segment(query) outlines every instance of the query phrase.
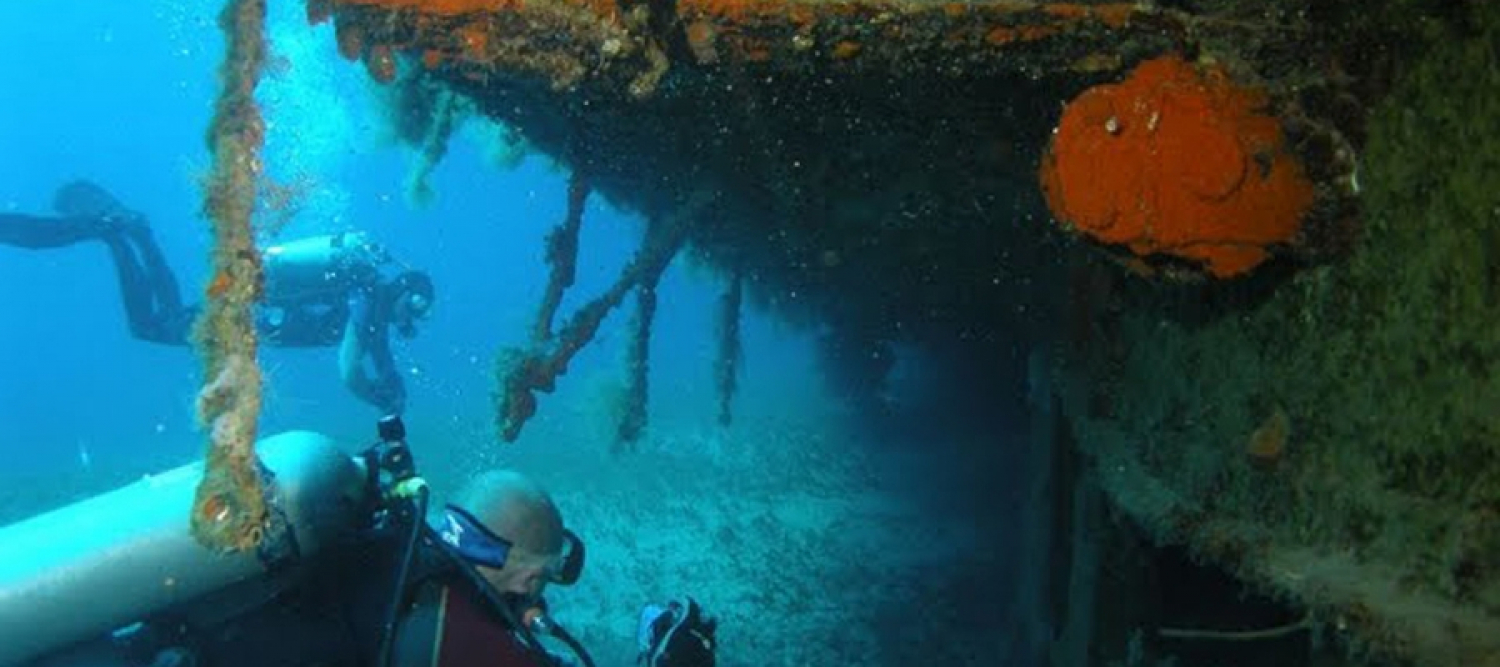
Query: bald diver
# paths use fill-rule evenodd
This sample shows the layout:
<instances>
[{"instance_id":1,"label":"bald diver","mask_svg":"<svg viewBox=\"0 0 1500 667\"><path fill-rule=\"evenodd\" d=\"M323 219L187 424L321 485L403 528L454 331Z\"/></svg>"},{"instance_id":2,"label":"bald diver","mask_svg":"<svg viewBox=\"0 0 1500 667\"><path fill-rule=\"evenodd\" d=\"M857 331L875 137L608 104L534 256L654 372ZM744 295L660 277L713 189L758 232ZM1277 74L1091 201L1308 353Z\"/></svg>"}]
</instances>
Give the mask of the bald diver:
<instances>
[{"instance_id":1,"label":"bald diver","mask_svg":"<svg viewBox=\"0 0 1500 667\"><path fill-rule=\"evenodd\" d=\"M257 549L228 553L205 549L187 534L183 519L191 506L198 477L195 463L0 529L0 665L24 667L595 667L591 652L561 624L544 597L550 588L576 585L586 569L586 543L566 526L559 506L545 487L518 470L499 468L480 472L440 507L418 467L401 418L385 417L378 422L379 440L352 457L346 444L306 430L281 433L256 444L267 479L267 507L275 509ZM718 620L689 595L642 607L637 623L636 667L716 667ZM577 591L573 603L608 610L612 604ZM79 530L79 526L109 526L109 530Z\"/></svg>"},{"instance_id":2,"label":"bald diver","mask_svg":"<svg viewBox=\"0 0 1500 667\"><path fill-rule=\"evenodd\" d=\"M263 249L265 292L255 319L262 342L272 347L338 347L339 378L354 395L386 415L403 413L407 394L391 352L389 332L393 327L404 339L415 336L417 323L428 316L434 297L433 282L425 272L406 268L362 233L348 232L300 239ZM56 249L91 241L103 242L112 258L131 335L139 340L166 345L187 345L200 306L183 302L178 280L162 254L146 216L123 205L100 186L78 180L60 187L53 201L56 217L0 212L0 244L29 249Z\"/></svg>"}]
</instances>

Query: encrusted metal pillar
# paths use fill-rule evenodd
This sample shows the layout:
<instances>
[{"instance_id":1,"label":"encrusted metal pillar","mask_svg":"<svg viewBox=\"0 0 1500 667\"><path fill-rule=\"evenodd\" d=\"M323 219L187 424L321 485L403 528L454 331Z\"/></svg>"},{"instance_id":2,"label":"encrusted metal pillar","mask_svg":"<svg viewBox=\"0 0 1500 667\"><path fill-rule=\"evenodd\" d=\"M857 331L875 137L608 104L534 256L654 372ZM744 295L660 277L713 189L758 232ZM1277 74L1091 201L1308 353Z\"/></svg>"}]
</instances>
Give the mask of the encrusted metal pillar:
<instances>
[{"instance_id":1,"label":"encrusted metal pillar","mask_svg":"<svg viewBox=\"0 0 1500 667\"><path fill-rule=\"evenodd\" d=\"M252 309L262 292L262 261L254 239L252 217L262 166L259 156L265 129L254 95L266 57L265 24L266 0L231 0L220 15L220 24L229 44L220 73L222 87L208 135L214 162L205 195L205 208L213 229L212 278L206 290L204 307L194 332L205 367L205 383L197 398L198 418L211 434L204 476L197 490L191 520L194 537L210 549L237 550L257 547L263 536L267 516L260 467L254 450L260 413L262 379L257 360L257 340Z\"/></svg>"}]
</instances>

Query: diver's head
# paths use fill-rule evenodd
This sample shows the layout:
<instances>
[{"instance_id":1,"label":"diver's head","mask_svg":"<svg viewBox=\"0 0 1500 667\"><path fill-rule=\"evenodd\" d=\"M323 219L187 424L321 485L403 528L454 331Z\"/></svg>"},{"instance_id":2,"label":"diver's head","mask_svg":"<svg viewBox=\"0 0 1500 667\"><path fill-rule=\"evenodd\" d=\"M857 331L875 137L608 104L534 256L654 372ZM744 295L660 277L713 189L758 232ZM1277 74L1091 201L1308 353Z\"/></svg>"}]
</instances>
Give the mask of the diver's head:
<instances>
[{"instance_id":1,"label":"diver's head","mask_svg":"<svg viewBox=\"0 0 1500 667\"><path fill-rule=\"evenodd\" d=\"M434 297L434 287L430 277L424 271L405 271L397 276L390 285L391 305L391 322L403 338L412 338L416 332L416 323L426 318L430 312Z\"/></svg>"},{"instance_id":2,"label":"diver's head","mask_svg":"<svg viewBox=\"0 0 1500 667\"><path fill-rule=\"evenodd\" d=\"M533 481L515 471L497 470L482 475L472 481L449 511L453 514L455 508L468 516L459 518L459 523L475 522L469 529L488 534L479 537L509 544L500 558L485 558L483 551L460 550L475 566L480 575L501 594L527 599L537 599L549 582L571 583L581 566L582 548L576 537L564 529L561 515L548 493Z\"/></svg>"}]
</instances>

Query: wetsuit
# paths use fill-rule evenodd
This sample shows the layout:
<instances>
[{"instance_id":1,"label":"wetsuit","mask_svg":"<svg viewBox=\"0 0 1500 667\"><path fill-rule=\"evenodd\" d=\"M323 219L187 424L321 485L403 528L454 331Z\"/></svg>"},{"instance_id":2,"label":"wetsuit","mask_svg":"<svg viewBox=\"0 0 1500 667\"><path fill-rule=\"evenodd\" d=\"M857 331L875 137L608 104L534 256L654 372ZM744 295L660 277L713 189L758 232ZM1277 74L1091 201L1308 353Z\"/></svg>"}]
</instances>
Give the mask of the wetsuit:
<instances>
[{"instance_id":1,"label":"wetsuit","mask_svg":"<svg viewBox=\"0 0 1500 667\"><path fill-rule=\"evenodd\" d=\"M304 239L265 249L266 300L256 312L256 327L264 344L276 347L340 347L340 375L353 394L388 415L403 412L406 397L403 379L395 366L389 341L395 287L382 275L381 266L391 261L384 251L358 234L340 234ZM0 244L29 249L55 249L90 241L103 242L111 254L131 335L141 340L168 345L188 345L198 306L183 304L178 281L165 260L144 217L119 205L98 187L76 182L60 190L57 202L60 217L0 213Z\"/></svg>"}]
</instances>

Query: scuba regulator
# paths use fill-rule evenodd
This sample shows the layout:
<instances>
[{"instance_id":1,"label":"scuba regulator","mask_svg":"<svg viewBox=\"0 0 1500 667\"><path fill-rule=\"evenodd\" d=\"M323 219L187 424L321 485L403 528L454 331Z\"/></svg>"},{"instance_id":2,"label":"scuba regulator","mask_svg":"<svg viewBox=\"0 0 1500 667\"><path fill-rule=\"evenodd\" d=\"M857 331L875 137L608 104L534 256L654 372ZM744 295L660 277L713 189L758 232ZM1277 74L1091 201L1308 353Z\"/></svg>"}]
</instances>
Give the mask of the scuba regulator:
<instances>
[{"instance_id":1,"label":"scuba regulator","mask_svg":"<svg viewBox=\"0 0 1500 667\"><path fill-rule=\"evenodd\" d=\"M378 504L372 516L375 526L400 525L406 528L392 598L389 603L380 628L379 666L390 665L397 624L418 543L426 523L425 518L430 492L425 480L417 474L415 462L406 441L405 424L398 415L389 415L380 419L377 425L378 441L362 454L368 488L374 491L370 500Z\"/></svg>"}]
</instances>

